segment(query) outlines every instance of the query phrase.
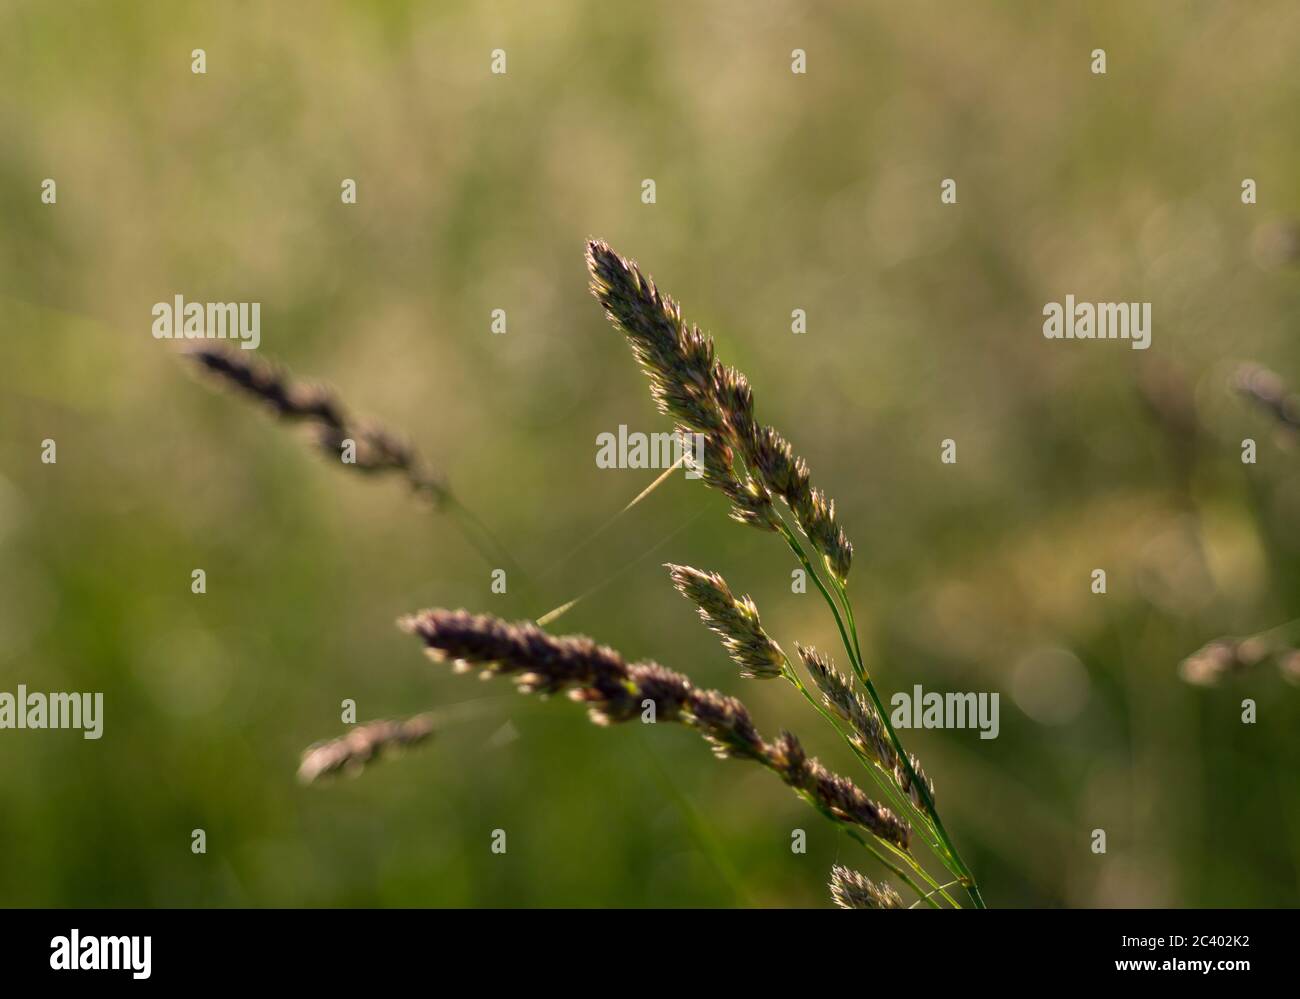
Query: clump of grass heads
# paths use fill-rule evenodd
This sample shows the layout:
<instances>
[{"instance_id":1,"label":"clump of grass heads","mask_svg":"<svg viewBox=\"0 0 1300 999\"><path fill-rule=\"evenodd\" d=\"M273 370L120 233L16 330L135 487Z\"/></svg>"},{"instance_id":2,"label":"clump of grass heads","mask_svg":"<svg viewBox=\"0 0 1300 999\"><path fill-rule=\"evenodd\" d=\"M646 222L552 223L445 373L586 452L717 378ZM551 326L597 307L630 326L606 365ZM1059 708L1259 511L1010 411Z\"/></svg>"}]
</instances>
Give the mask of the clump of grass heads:
<instances>
[{"instance_id":1,"label":"clump of grass heads","mask_svg":"<svg viewBox=\"0 0 1300 999\"><path fill-rule=\"evenodd\" d=\"M587 706L592 721L605 726L639 719L686 724L700 733L719 757L748 760L773 771L816 809L866 843L863 832L893 855L907 856L910 828L887 807L874 801L849 779L830 771L816 759L807 756L796 736L784 731L772 742L761 737L746 706L738 699L697 687L685 676L653 662L628 663L618 652L583 636L552 636L531 622L509 623L493 616L434 608L399 619L399 627L419 638L434 661L449 662L458 673L477 668L487 677L511 675L520 691L546 696L562 693ZM902 877L908 877L883 851L876 855Z\"/></svg>"},{"instance_id":2,"label":"clump of grass heads","mask_svg":"<svg viewBox=\"0 0 1300 999\"><path fill-rule=\"evenodd\" d=\"M650 380L651 393L661 412L675 422L678 430L701 435L704 441L703 481L732 500L732 519L780 536L819 591L834 618L852 673L852 681L837 673L830 661L807 649L799 654L822 698L818 701L781 648L762 631L756 608L748 598L736 599L722 577L683 566L668 566L675 584L698 608L704 620L720 637L747 677L785 677L825 716L858 756L890 804L913 821L931 849L978 908L984 904L976 881L943 825L935 803L933 785L899 740L864 661L847 589L854 548L836 519L834 502L811 483L810 469L780 432L757 421L753 390L743 374L717 360L712 338L683 320L680 307L631 261L596 239L586 246L591 289L612 324L626 336L637 362ZM907 859L915 872L951 903L951 899L909 854Z\"/></svg>"},{"instance_id":3,"label":"clump of grass heads","mask_svg":"<svg viewBox=\"0 0 1300 999\"><path fill-rule=\"evenodd\" d=\"M605 726L634 720L680 723L699 732L719 757L746 760L770 771L857 842L917 896L914 905L961 907L947 889L961 884L976 907L984 907L977 883L939 819L933 784L899 740L864 661L847 589L854 551L825 492L812 485L809 467L777 430L757 422L752 389L744 375L716 360L712 338L682 320L679 307L631 262L594 240L586 248L592 291L650 379L652 397L679 432L702 437L701 478L731 501L731 518L782 539L818 590L834 617L852 675L841 674L829 657L798 644L794 660L767 634L753 599L736 594L720 574L669 563L671 581L693 604L747 679L786 679L819 712L859 760L881 794L880 801L807 754L798 738L786 730L770 741L760 734L743 702L716 691L697 688L686 676L653 662L629 662L616 651L583 636L552 636L534 622L509 623L496 617L435 608L399 619L400 626L421 640L430 656L461 671L477 667L485 676L510 675L520 690L542 696L563 693L587 706L592 720ZM203 347L190 354L202 369L270 407L281 419L310 426L318 447L330 453L349 440L356 444L356 471L397 473L436 507L463 511L444 482L429 475L409 445L377 424L354 422L329 390L295 381L280 369L232 351ZM427 739L434 729L430 715L399 721L374 721L305 751L299 773L304 782L362 769L372 760ZM844 908L903 908L903 899L893 887L837 865L829 883L834 902ZM914 849L922 841L954 877L943 885L925 868ZM538 617L538 623L555 619L577 600Z\"/></svg>"},{"instance_id":4,"label":"clump of grass heads","mask_svg":"<svg viewBox=\"0 0 1300 999\"><path fill-rule=\"evenodd\" d=\"M462 671L477 667L487 676L509 674L522 691L545 696L563 692L588 706L593 721L606 725L637 719L682 723L698 731L720 756L745 759L771 770L821 813L847 831L918 897L915 904L960 906L947 889L961 884L976 907L984 907L979 888L938 817L932 783L898 739L863 660L847 588L854 548L836 519L834 502L812 484L809 467L777 430L756 421L753 391L744 375L716 360L713 339L682 319L679 307L635 266L600 241L586 247L593 292L613 324L627 336L635 357L650 379L652 397L679 432L703 438L701 478L732 501L731 517L741 523L780 536L821 593L836 622L853 677L842 676L828 657L803 646L795 646L809 680L764 628L753 599L736 595L720 574L669 563L671 581L691 601L747 679L787 679L831 725L863 765L884 798L876 802L849 778L832 772L805 753L798 738L786 731L770 742L759 734L746 707L733 697L695 687L687 677L652 662L628 662L614 650L580 636L554 637L532 622L514 623L465 611L429 610L400 619L401 627L420 638L431 656ZM845 868L835 868L830 886L837 905L855 908L902 908L902 899L893 888ZM919 838L954 877L943 885L925 869L913 848Z\"/></svg>"}]
</instances>

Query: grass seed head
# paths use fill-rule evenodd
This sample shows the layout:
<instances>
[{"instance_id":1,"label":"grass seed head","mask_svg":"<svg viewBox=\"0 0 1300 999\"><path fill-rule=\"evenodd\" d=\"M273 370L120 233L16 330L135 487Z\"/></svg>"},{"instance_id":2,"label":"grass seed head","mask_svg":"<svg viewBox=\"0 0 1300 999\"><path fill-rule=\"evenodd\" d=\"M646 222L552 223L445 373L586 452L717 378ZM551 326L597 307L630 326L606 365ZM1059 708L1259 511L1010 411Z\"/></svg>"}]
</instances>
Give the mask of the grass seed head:
<instances>
[{"instance_id":1,"label":"grass seed head","mask_svg":"<svg viewBox=\"0 0 1300 999\"><path fill-rule=\"evenodd\" d=\"M759 427L755 421L753 391L745 375L716 361L712 338L682 320L680 307L631 261L623 258L602 241L589 241L586 253L592 291L613 325L627 336L637 361L650 378L652 394L662 412L706 439L705 482L732 498L734 520L775 531L779 525L769 494L781 495L831 573L842 584L847 581L854 549L841 528L835 523L834 504L810 485L808 467L784 438L771 427ZM736 467L738 457L748 464L749 473Z\"/></svg>"},{"instance_id":2,"label":"grass seed head","mask_svg":"<svg viewBox=\"0 0 1300 999\"><path fill-rule=\"evenodd\" d=\"M299 780L305 784L311 784L323 778L341 773L356 774L381 756L388 756L423 742L432 736L434 729L433 718L428 715L419 715L402 721L380 720L356 726L343 736L316 744L304 751L298 773Z\"/></svg>"},{"instance_id":3,"label":"grass seed head","mask_svg":"<svg viewBox=\"0 0 1300 999\"><path fill-rule=\"evenodd\" d=\"M846 909L903 909L902 899L894 889L884 882L875 883L857 871L837 865L833 869L829 885L833 901L840 907Z\"/></svg>"},{"instance_id":4,"label":"grass seed head","mask_svg":"<svg viewBox=\"0 0 1300 999\"><path fill-rule=\"evenodd\" d=\"M777 643L769 637L762 627L757 607L749 596L735 597L723 578L718 573L707 573L690 567L668 563L667 567L674 584L680 593L695 604L702 620L722 641L731 658L739 665L742 677L750 679L767 679L781 676L785 667L785 655Z\"/></svg>"},{"instance_id":5,"label":"grass seed head","mask_svg":"<svg viewBox=\"0 0 1300 999\"><path fill-rule=\"evenodd\" d=\"M654 663L627 663L618 652L581 636L551 636L531 622L508 623L491 616L435 608L402 618L398 626L420 638L434 659L480 667L489 675L511 674L524 692L547 694L568 690L572 698L586 704L594 721L600 724L622 723L642 716L646 701L654 702L656 721L676 721L698 730L719 756L750 760L770 769L834 821L863 829L905 850L909 846L910 828L887 808L873 801L849 779L831 772L815 759L806 756L794 736L784 733L775 743L764 742L743 702L717 691L697 689L685 676Z\"/></svg>"},{"instance_id":6,"label":"grass seed head","mask_svg":"<svg viewBox=\"0 0 1300 999\"><path fill-rule=\"evenodd\" d=\"M389 472L400 474L414 491L439 506L450 497L446 486L426 470L415 451L404 438L375 422L357 422L350 417L341 403L328 388L313 383L294 380L287 371L240 350L205 345L187 350L184 354L205 373L265 404L282 420L307 425L317 450L335 463L362 474ZM350 439L356 446L350 462L341 461L343 444Z\"/></svg>"},{"instance_id":7,"label":"grass seed head","mask_svg":"<svg viewBox=\"0 0 1300 999\"><path fill-rule=\"evenodd\" d=\"M915 783L901 762L886 728L874 706L836 669L831 659L813 648L795 645L799 655L823 698L825 705L843 720L849 723L851 730L850 740L859 751L892 777L898 786L923 813L928 810L919 787L922 783L934 801L933 784L914 756L908 756L917 779Z\"/></svg>"}]
</instances>

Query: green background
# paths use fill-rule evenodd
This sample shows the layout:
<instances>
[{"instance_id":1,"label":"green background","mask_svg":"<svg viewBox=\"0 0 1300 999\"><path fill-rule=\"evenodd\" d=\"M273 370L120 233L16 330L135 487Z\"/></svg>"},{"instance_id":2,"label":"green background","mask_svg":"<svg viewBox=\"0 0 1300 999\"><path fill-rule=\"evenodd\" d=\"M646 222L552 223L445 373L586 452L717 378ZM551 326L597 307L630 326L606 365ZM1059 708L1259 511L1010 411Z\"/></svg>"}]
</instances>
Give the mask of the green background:
<instances>
[{"instance_id":1,"label":"green background","mask_svg":"<svg viewBox=\"0 0 1300 999\"><path fill-rule=\"evenodd\" d=\"M682 727L597 729L568 701L540 702L430 664L393 620L428 605L531 617L603 583L558 623L744 698L766 736L788 726L831 766L851 773L854 761L788 685L743 680L659 567L667 559L719 571L755 600L779 643L838 644L819 599L790 593L791 559L776 539L728 522L724 499L677 475L592 543L579 547L656 474L595 467L595 436L614 429L665 430L628 351L587 292L582 243L597 235L642 263L754 384L759 417L783 430L831 497L857 551L851 583L868 662L883 689L1000 691L1001 737L956 730L903 733L935 781L943 817L994 906L1292 906L1300 877L1299 694L1266 665L1215 691L1183 685L1177 663L1209 638L1270 628L1300 614L1298 454L1226 387L1235 360L1256 358L1300 386L1297 271L1278 232L1300 213L1299 7L1292 3L397 3L0 3L0 686L105 692L105 734L0 731L0 903L7 905L824 906L833 861L879 874L865 855L757 766L717 760ZM267 414L191 378L170 343L149 336L153 302L261 301L263 355L332 384L351 409L403 430L528 570L502 596L451 520L428 513L399 486L329 468ZM304 789L293 777L302 747L340 732L344 697L367 719L440 711L434 743L355 779ZM1064 298L1153 303L1153 347L1044 340L1041 309ZM941 179L957 179L958 205L939 204ZM1258 465L1240 463L1242 438L1259 440ZM359 204L340 204L342 178L358 180ZM1240 203L1242 178L1258 181L1259 205ZM1242 698L1258 700L1258 724L1240 723ZM489 73L492 49L508 51L508 74ZM939 463L942 439L958 441L957 465ZM207 50L207 75L190 73L191 49ZM808 854L791 854L793 828L808 830ZM1110 575L1105 597L1088 590L1096 567ZM808 74L790 73L792 49L807 50ZM489 334L495 308L508 311L508 334ZM42 439L57 440L58 464L40 463ZM190 594L192 569L207 571L207 595ZM508 831L508 854L488 850L494 828ZM790 334L793 308L807 310L808 333ZM57 205L39 201L45 177L58 181ZM1107 50L1107 75L1088 71L1096 47ZM190 830L202 827L209 852L190 853ZM640 203L645 177L657 181L657 204ZM1108 831L1106 855L1089 850L1095 828Z\"/></svg>"}]
</instances>

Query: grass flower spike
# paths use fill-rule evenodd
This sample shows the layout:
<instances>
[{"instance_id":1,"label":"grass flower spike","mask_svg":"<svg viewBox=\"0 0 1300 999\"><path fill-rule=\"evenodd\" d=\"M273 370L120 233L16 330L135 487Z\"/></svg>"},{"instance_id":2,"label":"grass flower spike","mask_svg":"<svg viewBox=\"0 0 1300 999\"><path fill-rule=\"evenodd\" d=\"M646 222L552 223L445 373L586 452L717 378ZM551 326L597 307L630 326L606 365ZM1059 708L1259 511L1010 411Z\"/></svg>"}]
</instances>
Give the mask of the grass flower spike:
<instances>
[{"instance_id":1,"label":"grass flower spike","mask_svg":"<svg viewBox=\"0 0 1300 999\"><path fill-rule=\"evenodd\" d=\"M751 760L773 771L827 817L845 826L856 827L903 852L909 845L909 828L886 807L875 802L847 778L830 772L817 759L808 757L796 737L786 732L770 744L761 737L743 703L716 691L697 689L687 677L654 663L627 663L618 652L582 636L552 636L528 621L511 624L491 616L439 609L426 611L400 619L399 627L420 638L435 661L450 661L461 672L478 666L486 675L513 675L521 691L546 695L567 691L571 699L586 704L594 721L603 725L638 719L653 704L655 722L680 722L700 731L719 756Z\"/></svg>"},{"instance_id":2,"label":"grass flower spike","mask_svg":"<svg viewBox=\"0 0 1300 999\"><path fill-rule=\"evenodd\" d=\"M323 386L293 380L284 370L249 355L244 351L213 346L202 346L187 351L186 355L203 371L266 405L282 420L305 424L311 429L316 446L329 457L338 460L345 442L351 441L354 446L353 460L339 463L357 472L368 473L396 472L402 475L414 491L440 505L448 499L446 487L426 470L410 445L401 437L379 424L353 421L335 395Z\"/></svg>"},{"instance_id":3,"label":"grass flower spike","mask_svg":"<svg viewBox=\"0 0 1300 999\"><path fill-rule=\"evenodd\" d=\"M918 788L923 782L932 801L934 796L933 785L914 756L910 756L911 769L902 766L879 713L835 668L831 660L814 649L796 645L801 658L823 697L824 704L852 727L851 740L855 747L893 778L901 791L906 794L918 810L925 811L925 802Z\"/></svg>"},{"instance_id":4,"label":"grass flower spike","mask_svg":"<svg viewBox=\"0 0 1300 999\"><path fill-rule=\"evenodd\" d=\"M282 368L249 355L243 350L205 344L183 352L203 373L269 407L282 421L306 426L318 451L335 463L360 474L393 474L403 478L414 494L437 511L452 515L466 540L493 566L507 566L517 580L527 578L504 545L472 510L460 502L441 478L432 474L406 439L378 422L355 420L331 391L318 384L296 380Z\"/></svg>"},{"instance_id":5,"label":"grass flower spike","mask_svg":"<svg viewBox=\"0 0 1300 999\"><path fill-rule=\"evenodd\" d=\"M778 529L779 520L770 500L773 494L783 498L810 542L823 557L837 580L847 582L853 547L835 521L834 504L810 485L807 465L776 430L755 423L753 393L744 375L718 362L711 337L682 320L680 307L633 264L599 241L590 241L586 250L592 290L613 324L627 336L636 359L650 379L652 395L662 411L687 430L703 435L706 443L706 482L724 492L734 502L733 518L770 530Z\"/></svg>"},{"instance_id":6,"label":"grass flower spike","mask_svg":"<svg viewBox=\"0 0 1300 999\"><path fill-rule=\"evenodd\" d=\"M782 676L787 659L780 647L763 631L757 608L749 596L735 597L722 577L715 573L706 573L691 567L667 564L674 584L684 597L694 602L704 623L720 637L729 654L740 667L742 677L753 679L766 679Z\"/></svg>"},{"instance_id":7,"label":"grass flower spike","mask_svg":"<svg viewBox=\"0 0 1300 999\"><path fill-rule=\"evenodd\" d=\"M370 763L383 756L392 754L425 741L433 735L433 721L430 715L421 715L401 721L381 720L358 725L343 736L313 745L304 751L298 773L299 780L305 784L311 784L325 777L342 773L357 774Z\"/></svg>"},{"instance_id":8,"label":"grass flower spike","mask_svg":"<svg viewBox=\"0 0 1300 999\"><path fill-rule=\"evenodd\" d=\"M837 865L832 870L830 888L833 901L840 907L846 909L903 909L903 901L896 891L886 884L876 884L859 872Z\"/></svg>"}]
</instances>

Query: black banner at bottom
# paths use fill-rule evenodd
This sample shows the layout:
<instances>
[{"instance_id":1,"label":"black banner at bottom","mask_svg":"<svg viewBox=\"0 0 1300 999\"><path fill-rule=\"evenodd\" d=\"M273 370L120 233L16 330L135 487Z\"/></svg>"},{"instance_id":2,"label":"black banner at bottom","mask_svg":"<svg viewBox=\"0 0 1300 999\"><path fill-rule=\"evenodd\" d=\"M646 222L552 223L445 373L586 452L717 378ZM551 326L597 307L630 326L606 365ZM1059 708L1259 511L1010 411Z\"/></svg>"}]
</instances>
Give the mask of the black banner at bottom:
<instances>
[{"instance_id":1,"label":"black banner at bottom","mask_svg":"<svg viewBox=\"0 0 1300 999\"><path fill-rule=\"evenodd\" d=\"M755 980L771 985L774 972L810 983L822 976L835 991L863 983L1024 984L1160 981L1234 987L1259 974L1284 975L1294 955L1285 952L1292 911L1203 910L994 911L948 915L826 911L734 910L8 910L0 911L0 962L6 983L100 988L111 981L136 988L290 982L299 987L373 987L394 977L474 975L490 988L510 983L564 985L553 976L566 964L573 966L571 984L611 982L611 974L626 975L628 981L726 981L728 987Z\"/></svg>"}]
</instances>

